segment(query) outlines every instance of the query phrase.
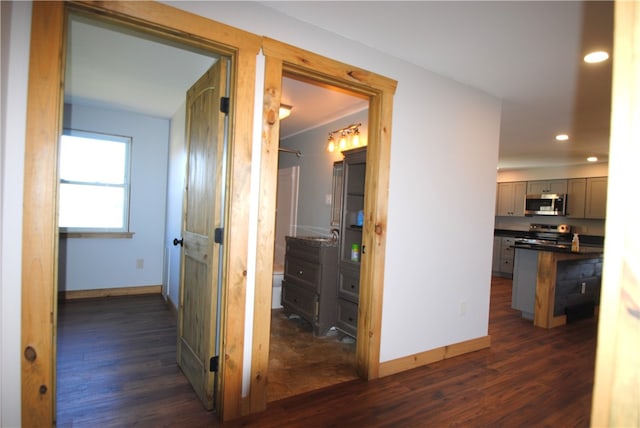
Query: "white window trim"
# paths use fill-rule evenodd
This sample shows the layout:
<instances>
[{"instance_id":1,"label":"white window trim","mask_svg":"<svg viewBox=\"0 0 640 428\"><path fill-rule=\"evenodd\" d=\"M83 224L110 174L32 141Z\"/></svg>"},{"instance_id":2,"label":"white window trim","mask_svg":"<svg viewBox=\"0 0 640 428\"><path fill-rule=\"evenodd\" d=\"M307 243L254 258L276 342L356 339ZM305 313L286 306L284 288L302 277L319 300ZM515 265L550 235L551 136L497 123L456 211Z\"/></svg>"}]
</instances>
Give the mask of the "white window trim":
<instances>
[{"instance_id":1,"label":"white window trim","mask_svg":"<svg viewBox=\"0 0 640 428\"><path fill-rule=\"evenodd\" d=\"M122 187L124 190L123 228L94 228L72 227L59 227L59 233L61 237L72 238L132 238L134 233L130 231L130 214L131 192L131 159L133 138L128 136L91 131L68 128L63 129L63 135L86 137L96 139L102 139L112 141L118 141L126 144L125 172L124 185L110 185L116 187ZM59 179L59 183L84 184L88 182L79 182Z\"/></svg>"}]
</instances>

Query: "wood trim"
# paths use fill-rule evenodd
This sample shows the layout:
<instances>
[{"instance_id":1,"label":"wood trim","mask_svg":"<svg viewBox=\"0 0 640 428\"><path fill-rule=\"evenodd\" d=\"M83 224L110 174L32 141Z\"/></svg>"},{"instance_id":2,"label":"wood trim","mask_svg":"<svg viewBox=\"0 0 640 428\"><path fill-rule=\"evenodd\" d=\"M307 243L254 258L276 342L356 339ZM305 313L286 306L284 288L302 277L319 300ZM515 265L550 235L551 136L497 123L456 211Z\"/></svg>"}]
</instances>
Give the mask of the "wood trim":
<instances>
[{"instance_id":1,"label":"wood trim","mask_svg":"<svg viewBox=\"0 0 640 428\"><path fill-rule=\"evenodd\" d=\"M223 421L234 419L242 415L242 392L245 331L246 298L248 255L248 244L252 157L256 67L257 51L253 49L240 49L232 62L231 101L232 114L230 118L229 172L227 178L227 201L223 242L224 261L223 276L221 332L221 347L220 370L222 374L218 396L218 412Z\"/></svg>"},{"instance_id":2,"label":"wood trim","mask_svg":"<svg viewBox=\"0 0 640 428\"><path fill-rule=\"evenodd\" d=\"M427 365L450 358L488 348L490 347L490 336L485 336L442 347L437 348L424 352L381 363L379 373L381 377L390 375L415 368Z\"/></svg>"},{"instance_id":3,"label":"wood trim","mask_svg":"<svg viewBox=\"0 0 640 428\"><path fill-rule=\"evenodd\" d=\"M640 233L638 227L637 199L631 196L640 178L637 161L640 137L640 34L640 2L616 1L614 7L614 45L610 153L607 207L605 253L599 313L599 323L591 421L593 427L618 426L638 426L638 380L640 376L640 367L638 363L638 344L640 340L640 316L638 312L640 301Z\"/></svg>"},{"instance_id":4,"label":"wood trim","mask_svg":"<svg viewBox=\"0 0 640 428\"><path fill-rule=\"evenodd\" d=\"M162 294L162 285L149 285L145 286L136 286L112 288L95 289L87 290L78 290L58 291L58 297L59 301L92 298L99 298L119 296L145 295L150 294Z\"/></svg>"},{"instance_id":5,"label":"wood trim","mask_svg":"<svg viewBox=\"0 0 640 428\"><path fill-rule=\"evenodd\" d=\"M358 373L362 378L371 379L379 377L379 362L386 235L386 226L393 98L397 81L267 38L263 38L262 48L266 59L263 119L263 138L258 233L258 247L256 266L256 289L254 313L250 408L253 413L266 409L266 384L269 350L269 323L272 283L273 249L265 250L262 246L264 242L272 243L274 234L274 206L277 172L278 123L274 108L279 102L283 74L290 75L303 80L327 85L369 99L369 122L365 208L366 217L363 239L367 253L361 267L361 288L358 323L357 358Z\"/></svg>"},{"instance_id":6,"label":"wood trim","mask_svg":"<svg viewBox=\"0 0 640 428\"><path fill-rule=\"evenodd\" d=\"M61 131L62 101L60 86L62 76L64 36L63 31L64 8L61 2L34 2L32 10L31 38L25 147L24 201L22 241L22 263L21 376L22 425L28 427L53 425L55 409L55 333L57 273L57 141ZM35 359L31 362L25 357L24 350L29 347L35 351Z\"/></svg>"},{"instance_id":7,"label":"wood trim","mask_svg":"<svg viewBox=\"0 0 640 428\"><path fill-rule=\"evenodd\" d=\"M22 348L29 346L36 350L37 358L31 363L23 357L21 373L22 417L23 426L52 426L55 412L55 341L57 254L57 143L61 130L63 69L66 24L65 17L68 9L123 23L188 44L201 46L232 57L233 76L231 85L232 103L227 218L224 276L222 334L221 382L218 415L223 421L240 416L242 384L248 222L250 177L256 56L260 47L260 37L169 6L153 2L78 1L74 2L33 2L25 153L25 162L22 269Z\"/></svg>"},{"instance_id":8,"label":"wood trim","mask_svg":"<svg viewBox=\"0 0 640 428\"><path fill-rule=\"evenodd\" d=\"M252 353L251 380L249 402L249 413L265 410L267 399L267 378L269 359L269 353L274 249L276 197L278 174L279 123L278 116L282 85L282 61L272 57L266 57L262 125L261 167L260 172L259 209L256 260L256 286L254 300L254 311Z\"/></svg>"},{"instance_id":9,"label":"wood trim","mask_svg":"<svg viewBox=\"0 0 640 428\"><path fill-rule=\"evenodd\" d=\"M163 37L172 37L182 43L189 43L202 46L221 54L230 55L239 50L248 50L256 55L259 51L261 40L260 36L241 30L213 20L160 3L152 2L124 1L74 0L72 6L75 11L83 11L87 13L100 15L105 19L116 20L120 23L129 23L138 29L152 33L158 33Z\"/></svg>"},{"instance_id":10,"label":"wood trim","mask_svg":"<svg viewBox=\"0 0 640 428\"><path fill-rule=\"evenodd\" d=\"M307 77L311 81L324 83L364 94L386 93L394 95L397 85L397 81L357 67L327 58L311 52L267 37L262 37L262 49L265 57L277 58L283 61L283 65L289 73Z\"/></svg>"}]
</instances>

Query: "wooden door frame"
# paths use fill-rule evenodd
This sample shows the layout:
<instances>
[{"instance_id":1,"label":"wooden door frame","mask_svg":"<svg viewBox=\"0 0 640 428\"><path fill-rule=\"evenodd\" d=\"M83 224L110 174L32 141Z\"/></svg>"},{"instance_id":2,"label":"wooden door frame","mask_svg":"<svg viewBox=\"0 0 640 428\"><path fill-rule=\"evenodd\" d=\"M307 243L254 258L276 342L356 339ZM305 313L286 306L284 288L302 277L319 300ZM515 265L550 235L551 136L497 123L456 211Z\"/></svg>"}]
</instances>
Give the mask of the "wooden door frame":
<instances>
[{"instance_id":1,"label":"wooden door frame","mask_svg":"<svg viewBox=\"0 0 640 428\"><path fill-rule=\"evenodd\" d=\"M348 91L369 98L369 121L365 199L365 219L363 233L363 246L367 254L362 261L356 356L358 375L365 380L379 377L380 344L386 237L392 110L397 81L264 37L262 46L265 57L265 69L259 206L257 235L256 281L254 313L250 394L249 401L250 413L266 409L270 334L273 252L279 135L278 109L280 104L283 74Z\"/></svg>"},{"instance_id":2,"label":"wooden door frame","mask_svg":"<svg viewBox=\"0 0 640 428\"><path fill-rule=\"evenodd\" d=\"M52 426L55 415L55 333L57 294L57 195L58 185L57 162L58 141L62 128L64 67L66 35L66 17L71 10L114 21L181 42L202 47L231 58L232 65L228 179L223 278L222 348L219 417L226 420L241 416L245 300L246 295L247 248L249 217L249 201L253 115L255 86L256 58L260 48L260 38L253 34L165 5L153 2L103 2L99 1L55 2L36 2L32 9L32 19L25 147L24 203L22 241L21 370L22 426Z\"/></svg>"}]
</instances>

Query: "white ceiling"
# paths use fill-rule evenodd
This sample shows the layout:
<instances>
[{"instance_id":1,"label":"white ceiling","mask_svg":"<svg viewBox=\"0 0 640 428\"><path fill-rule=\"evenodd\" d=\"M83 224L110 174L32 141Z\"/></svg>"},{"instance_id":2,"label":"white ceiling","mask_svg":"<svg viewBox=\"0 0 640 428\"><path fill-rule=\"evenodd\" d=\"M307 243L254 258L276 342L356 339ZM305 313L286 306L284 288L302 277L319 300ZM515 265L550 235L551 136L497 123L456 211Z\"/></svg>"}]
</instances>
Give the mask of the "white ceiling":
<instances>
[{"instance_id":1,"label":"white ceiling","mask_svg":"<svg viewBox=\"0 0 640 428\"><path fill-rule=\"evenodd\" d=\"M499 158L499 167L508 168L582 164L590 154L607 162L610 106L611 62L588 66L582 62L583 55L592 48L612 49L612 2L512 1L487 2L483 1L356 1L352 2L306 1L266 2L261 4L299 20L325 29L393 56L486 92L503 101ZM184 91L214 60L200 53L183 51L145 40L122 39L123 35L77 21L71 25L71 42L68 62L66 96L83 102L106 103L169 118L184 99ZM293 115L280 123L283 138L367 107L365 101L291 79L284 79L283 102L294 106ZM553 137L560 132L568 133L572 138L567 143L557 143ZM133 84L130 76L140 77Z\"/></svg>"}]
</instances>

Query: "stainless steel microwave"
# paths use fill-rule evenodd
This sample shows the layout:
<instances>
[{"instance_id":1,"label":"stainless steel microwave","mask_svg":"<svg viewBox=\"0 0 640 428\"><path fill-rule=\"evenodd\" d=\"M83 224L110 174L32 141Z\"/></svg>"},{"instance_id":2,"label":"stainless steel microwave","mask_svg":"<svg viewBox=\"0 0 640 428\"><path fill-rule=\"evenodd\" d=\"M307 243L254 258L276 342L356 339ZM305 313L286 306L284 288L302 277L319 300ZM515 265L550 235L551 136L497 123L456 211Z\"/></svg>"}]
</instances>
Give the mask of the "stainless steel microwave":
<instances>
[{"instance_id":1,"label":"stainless steel microwave","mask_svg":"<svg viewBox=\"0 0 640 428\"><path fill-rule=\"evenodd\" d=\"M527 194L525 200L525 215L530 216L539 215L562 216L566 216L566 206L567 198L566 194L558 194L545 193L541 194Z\"/></svg>"}]
</instances>

